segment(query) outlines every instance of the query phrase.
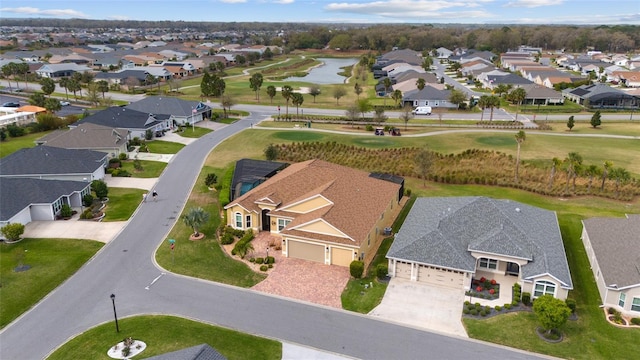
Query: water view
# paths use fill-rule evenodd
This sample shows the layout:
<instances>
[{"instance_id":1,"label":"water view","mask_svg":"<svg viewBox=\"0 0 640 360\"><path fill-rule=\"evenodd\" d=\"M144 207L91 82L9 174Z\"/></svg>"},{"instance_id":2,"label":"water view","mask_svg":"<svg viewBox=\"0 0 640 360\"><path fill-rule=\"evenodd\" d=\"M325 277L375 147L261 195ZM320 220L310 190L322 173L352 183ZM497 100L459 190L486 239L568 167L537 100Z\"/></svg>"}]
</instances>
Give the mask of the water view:
<instances>
[{"instance_id":1,"label":"water view","mask_svg":"<svg viewBox=\"0 0 640 360\"><path fill-rule=\"evenodd\" d=\"M293 81L306 82L318 84L340 84L345 81L346 77L337 74L342 72L342 67L349 66L354 64L359 60L354 58L318 58L317 60L322 61L323 64L311 70L307 76L303 77L290 77L283 80L286 81Z\"/></svg>"}]
</instances>

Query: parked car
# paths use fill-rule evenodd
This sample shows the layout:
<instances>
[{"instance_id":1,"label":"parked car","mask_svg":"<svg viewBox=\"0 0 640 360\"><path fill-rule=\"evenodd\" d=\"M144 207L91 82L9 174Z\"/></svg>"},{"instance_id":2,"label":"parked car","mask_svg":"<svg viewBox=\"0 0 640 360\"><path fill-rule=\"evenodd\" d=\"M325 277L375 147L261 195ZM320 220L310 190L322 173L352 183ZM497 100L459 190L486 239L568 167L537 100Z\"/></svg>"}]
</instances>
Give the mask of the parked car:
<instances>
[{"instance_id":1,"label":"parked car","mask_svg":"<svg viewBox=\"0 0 640 360\"><path fill-rule=\"evenodd\" d=\"M17 107L15 108L22 106L19 103L15 102L6 102L2 104L2 107Z\"/></svg>"},{"instance_id":2,"label":"parked car","mask_svg":"<svg viewBox=\"0 0 640 360\"><path fill-rule=\"evenodd\" d=\"M60 104L62 106L69 106L70 104L70 102L66 101L61 101Z\"/></svg>"}]
</instances>

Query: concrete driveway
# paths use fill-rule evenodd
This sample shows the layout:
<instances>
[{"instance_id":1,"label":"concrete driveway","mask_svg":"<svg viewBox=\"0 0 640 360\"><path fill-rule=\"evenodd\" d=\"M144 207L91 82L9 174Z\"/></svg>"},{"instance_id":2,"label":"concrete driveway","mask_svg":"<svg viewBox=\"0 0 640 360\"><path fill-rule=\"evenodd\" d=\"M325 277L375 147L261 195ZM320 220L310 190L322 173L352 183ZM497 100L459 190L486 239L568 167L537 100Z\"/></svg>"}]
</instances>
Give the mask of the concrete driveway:
<instances>
[{"instance_id":1,"label":"concrete driveway","mask_svg":"<svg viewBox=\"0 0 640 360\"><path fill-rule=\"evenodd\" d=\"M462 307L464 300L464 291L460 289L453 289L431 285L403 279L393 278L390 282L383 299L381 303L368 314L379 317L390 321L421 328L436 332L463 337L468 337L461 321Z\"/></svg>"}]
</instances>

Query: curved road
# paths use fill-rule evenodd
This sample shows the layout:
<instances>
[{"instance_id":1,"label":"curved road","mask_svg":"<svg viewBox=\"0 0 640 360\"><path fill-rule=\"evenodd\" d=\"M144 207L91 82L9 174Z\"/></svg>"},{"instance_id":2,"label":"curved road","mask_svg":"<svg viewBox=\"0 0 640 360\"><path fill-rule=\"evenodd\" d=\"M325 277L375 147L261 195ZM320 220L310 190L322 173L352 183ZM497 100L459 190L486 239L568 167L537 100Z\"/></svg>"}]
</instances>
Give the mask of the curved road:
<instances>
[{"instance_id":1,"label":"curved road","mask_svg":"<svg viewBox=\"0 0 640 360\"><path fill-rule=\"evenodd\" d=\"M154 262L154 253L165 237L181 212L206 157L214 147L228 137L267 117L265 113L254 113L249 117L203 137L181 150L167 167L155 187L160 195L159 201L142 204L122 232L74 275L34 307L0 332L0 359L42 359L69 339L101 323L113 321L110 293L116 294L118 317L124 317L145 314L172 314L272 338L313 347L358 358L375 359L422 359L426 354L439 359L484 358L535 359L537 355L467 339L450 337L390 323L346 311L293 301L248 290L163 272ZM179 239L175 251L181 251Z\"/></svg>"}]
</instances>

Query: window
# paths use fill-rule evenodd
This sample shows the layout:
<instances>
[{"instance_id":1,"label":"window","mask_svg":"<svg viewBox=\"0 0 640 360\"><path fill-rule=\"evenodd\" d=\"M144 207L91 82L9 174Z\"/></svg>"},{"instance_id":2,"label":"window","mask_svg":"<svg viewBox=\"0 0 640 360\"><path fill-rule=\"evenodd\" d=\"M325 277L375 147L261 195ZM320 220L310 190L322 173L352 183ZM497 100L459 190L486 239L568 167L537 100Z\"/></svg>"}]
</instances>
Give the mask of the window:
<instances>
[{"instance_id":1,"label":"window","mask_svg":"<svg viewBox=\"0 0 640 360\"><path fill-rule=\"evenodd\" d=\"M251 227L251 215L246 215L245 220L245 227L246 229L250 229Z\"/></svg>"},{"instance_id":2,"label":"window","mask_svg":"<svg viewBox=\"0 0 640 360\"><path fill-rule=\"evenodd\" d=\"M238 229L242 229L242 214L238 213L236 213L235 216L235 227Z\"/></svg>"},{"instance_id":3,"label":"window","mask_svg":"<svg viewBox=\"0 0 640 360\"><path fill-rule=\"evenodd\" d=\"M292 220L284 219L278 219L278 231L280 231L284 229L291 221Z\"/></svg>"},{"instance_id":4,"label":"window","mask_svg":"<svg viewBox=\"0 0 640 360\"><path fill-rule=\"evenodd\" d=\"M548 295L555 296L555 292L556 286L554 283L547 281L540 281L535 283L534 288L534 298L539 297L544 295Z\"/></svg>"},{"instance_id":5,"label":"window","mask_svg":"<svg viewBox=\"0 0 640 360\"><path fill-rule=\"evenodd\" d=\"M634 297L632 302L631 309L632 311L636 311L640 312L640 298L638 298Z\"/></svg>"},{"instance_id":6,"label":"window","mask_svg":"<svg viewBox=\"0 0 640 360\"><path fill-rule=\"evenodd\" d=\"M623 308L624 308L625 305L626 295L625 293L620 293L619 298L619 300L618 305Z\"/></svg>"},{"instance_id":7,"label":"window","mask_svg":"<svg viewBox=\"0 0 640 360\"><path fill-rule=\"evenodd\" d=\"M489 269L493 269L493 270L497 269L497 260L493 259L481 258L479 260L479 267Z\"/></svg>"}]
</instances>

